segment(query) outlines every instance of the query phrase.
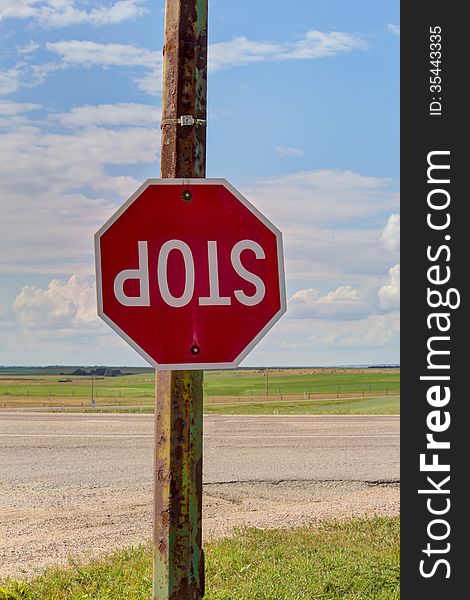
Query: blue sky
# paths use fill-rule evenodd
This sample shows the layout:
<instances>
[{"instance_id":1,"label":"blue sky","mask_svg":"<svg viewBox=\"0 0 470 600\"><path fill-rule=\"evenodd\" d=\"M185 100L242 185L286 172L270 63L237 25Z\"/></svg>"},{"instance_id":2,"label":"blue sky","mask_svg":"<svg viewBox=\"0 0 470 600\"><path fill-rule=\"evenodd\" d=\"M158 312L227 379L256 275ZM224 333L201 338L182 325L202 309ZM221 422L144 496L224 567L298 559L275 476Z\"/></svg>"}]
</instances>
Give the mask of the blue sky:
<instances>
[{"instance_id":1,"label":"blue sky","mask_svg":"<svg viewBox=\"0 0 470 600\"><path fill-rule=\"evenodd\" d=\"M214 0L209 3L208 177L224 177L237 187L284 232L289 311L245 361L245 365L319 365L399 362L399 1L376 2L365 0L299 0L290 4L261 0ZM139 356L96 318L92 235L145 178L158 176L161 96L161 50L163 43L164 0L117 0L79 2L74 0L0 0L0 307L0 364L143 364Z\"/></svg>"}]
</instances>

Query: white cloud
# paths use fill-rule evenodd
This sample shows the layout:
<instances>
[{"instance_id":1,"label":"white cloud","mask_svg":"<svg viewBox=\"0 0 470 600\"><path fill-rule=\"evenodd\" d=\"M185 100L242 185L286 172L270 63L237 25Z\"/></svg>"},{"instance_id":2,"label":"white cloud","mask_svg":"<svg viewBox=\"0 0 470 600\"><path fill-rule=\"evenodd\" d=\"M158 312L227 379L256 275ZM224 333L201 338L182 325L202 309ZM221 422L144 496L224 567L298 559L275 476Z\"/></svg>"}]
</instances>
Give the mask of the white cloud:
<instances>
[{"instance_id":1,"label":"white cloud","mask_svg":"<svg viewBox=\"0 0 470 600\"><path fill-rule=\"evenodd\" d=\"M64 67L60 64L48 63L40 65L35 65L22 61L7 70L0 71L0 96L12 94L21 88L30 88L39 85L45 81L50 73Z\"/></svg>"},{"instance_id":2,"label":"white cloud","mask_svg":"<svg viewBox=\"0 0 470 600\"><path fill-rule=\"evenodd\" d=\"M389 32L395 35L400 36L400 25L390 24L388 24L388 28Z\"/></svg>"},{"instance_id":3,"label":"white cloud","mask_svg":"<svg viewBox=\"0 0 470 600\"><path fill-rule=\"evenodd\" d=\"M92 362L102 362L102 358L91 360L91 356L108 356L107 363L125 364L121 361L134 364L141 362L135 354L97 319L95 291L90 279L74 275L67 280L54 279L44 288L36 286L24 286L13 303L13 316L20 327L15 329L14 337L4 336L10 353L15 350L18 356L33 356L32 362L56 362L59 354L63 363ZM355 364L393 362L398 362L399 322L398 311L380 315L365 315L361 318L338 318L337 314L319 317L306 316L302 319L283 318L246 362L253 364L262 364L265 359L269 362L297 365L302 364ZM344 285L323 297L325 305L358 300L358 291ZM15 348L15 340L21 340L21 348ZM309 299L309 289L304 296Z\"/></svg>"},{"instance_id":4,"label":"white cloud","mask_svg":"<svg viewBox=\"0 0 470 600\"><path fill-rule=\"evenodd\" d=\"M96 65L105 66L133 66L154 67L157 63L162 62L161 53L152 51L134 46L125 44L111 43L104 44L91 41L69 40L64 41L46 43L46 49L51 52L58 54L64 62L70 65L75 64L82 66L92 66Z\"/></svg>"},{"instance_id":5,"label":"white cloud","mask_svg":"<svg viewBox=\"0 0 470 600\"><path fill-rule=\"evenodd\" d=\"M328 322L320 329L317 321L311 329L311 335L307 338L307 342L311 344L317 344L322 348L338 346L354 348L357 347L381 347L390 344L393 338L397 338L399 331L399 320L397 312L389 315L371 315L363 320L344 322ZM305 331L308 332L308 323L304 322Z\"/></svg>"},{"instance_id":6,"label":"white cloud","mask_svg":"<svg viewBox=\"0 0 470 600\"><path fill-rule=\"evenodd\" d=\"M213 44L209 47L209 70L216 71L230 67L268 60L311 59L323 58L349 51L366 47L365 43L359 38L343 32L333 32L327 33L315 30L308 30L302 39L294 43L269 43L249 40L244 36L237 37L228 42L221 42Z\"/></svg>"},{"instance_id":7,"label":"white cloud","mask_svg":"<svg viewBox=\"0 0 470 600\"><path fill-rule=\"evenodd\" d=\"M143 74L145 75L138 77L134 80L139 90L149 95L154 96L161 94L163 85L163 78L162 65L160 65Z\"/></svg>"},{"instance_id":8,"label":"white cloud","mask_svg":"<svg viewBox=\"0 0 470 600\"><path fill-rule=\"evenodd\" d=\"M398 310L400 303L400 265L398 264L389 270L389 279L388 283L380 288L378 294L381 308L385 310Z\"/></svg>"},{"instance_id":9,"label":"white cloud","mask_svg":"<svg viewBox=\"0 0 470 600\"><path fill-rule=\"evenodd\" d=\"M152 51L132 45L112 43L104 44L91 41L69 40L57 42L48 42L45 47L51 52L59 55L65 67L77 66L84 67L101 66L105 68L112 67L134 67L146 70L143 74L134 76L138 89L150 95L157 95L161 93L162 87L162 69L163 61L161 52Z\"/></svg>"},{"instance_id":10,"label":"white cloud","mask_svg":"<svg viewBox=\"0 0 470 600\"><path fill-rule=\"evenodd\" d=\"M302 149L298 148L291 147L277 146L275 149L275 151L278 156L282 158L287 157L300 157L304 155L304 151Z\"/></svg>"},{"instance_id":11,"label":"white cloud","mask_svg":"<svg viewBox=\"0 0 470 600\"><path fill-rule=\"evenodd\" d=\"M58 55L62 62L31 65L26 62L20 62L5 71L0 71L0 96L10 94L23 87L32 87L43 83L51 72L69 67L133 67L145 71L134 76L138 89L150 95L160 95L162 87L162 52L150 50L127 44L111 43L102 43L86 40L63 40L54 42L47 42L45 46L48 51ZM365 47L365 43L358 38L343 32L326 33L311 29L298 42L277 44L250 40L243 36L236 37L230 41L211 44L208 49L210 71L215 71L256 62L298 59L314 59L327 57ZM47 2L27 0L21 4L5 0L1 6L0 18L34 18L50 27L86 22L94 24L116 23L141 13L143 9L138 0L122 0L112 5L92 10L88 12L76 9L74 0L51 0ZM37 43L31 42L19 51L25 57L38 48Z\"/></svg>"},{"instance_id":12,"label":"white cloud","mask_svg":"<svg viewBox=\"0 0 470 600\"><path fill-rule=\"evenodd\" d=\"M208 46L208 69L213 72L233 67L266 61L275 61L295 59L313 59L322 58L365 47L364 42L358 38L342 32L325 33L313 30L307 32L302 39L294 43L270 43L250 40L244 36L239 36L227 42L217 42ZM162 53L148 50L131 45L112 43L105 44L92 41L75 40L46 43L46 49L59 55L65 66L140 67L147 70L144 74L135 76L135 80L140 90L151 95L160 94L162 87Z\"/></svg>"},{"instance_id":13,"label":"white cloud","mask_svg":"<svg viewBox=\"0 0 470 600\"><path fill-rule=\"evenodd\" d=\"M6 309L0 304L0 324L2 324L4 323L6 319L7 313Z\"/></svg>"},{"instance_id":14,"label":"white cloud","mask_svg":"<svg viewBox=\"0 0 470 600\"><path fill-rule=\"evenodd\" d=\"M399 341L400 321L398 311L385 314L374 314L361 319L348 320L344 319L289 319L284 317L264 339L244 363L253 365L266 364L300 365L369 364L397 363L399 359Z\"/></svg>"},{"instance_id":15,"label":"white cloud","mask_svg":"<svg viewBox=\"0 0 470 600\"><path fill-rule=\"evenodd\" d=\"M148 11L142 5L142 0L122 0L109 4L100 3L99 6L88 11L78 8L76 0L20 0L3 0L0 4L0 20L13 19L32 19L45 28L54 28L82 24L88 24L99 26L121 23L139 17Z\"/></svg>"},{"instance_id":16,"label":"white cloud","mask_svg":"<svg viewBox=\"0 0 470 600\"><path fill-rule=\"evenodd\" d=\"M115 104L85 105L72 108L69 113L53 114L49 115L49 120L58 122L65 127L74 128L87 127L95 125L118 126L132 125L133 126L156 126L160 123L161 117L161 108L153 105L140 104L136 103L119 103ZM0 104L0 115L1 113L1 102Z\"/></svg>"},{"instance_id":17,"label":"white cloud","mask_svg":"<svg viewBox=\"0 0 470 600\"><path fill-rule=\"evenodd\" d=\"M0 346L0 364L55 364L59 361L63 364L97 364L103 362L103 356L109 364L131 364L143 364L142 360L97 317L95 288L91 277L82 277L74 275L67 279L53 279L45 288L36 286L23 286L14 301L9 315L11 323L2 327L1 318L2 342Z\"/></svg>"},{"instance_id":18,"label":"white cloud","mask_svg":"<svg viewBox=\"0 0 470 600\"><path fill-rule=\"evenodd\" d=\"M155 128L133 127L118 131L99 127L89 127L74 133L47 133L36 127L30 125L12 128L1 136L0 160L0 175L4 193L22 191L17 181L22 181L23 190L28 190L33 184L36 194L46 193L51 194L58 192L62 193L86 187L114 190L115 186L106 186L115 177L105 174L104 165L136 164L153 162L156 158L159 140L159 129Z\"/></svg>"},{"instance_id":19,"label":"white cloud","mask_svg":"<svg viewBox=\"0 0 470 600\"><path fill-rule=\"evenodd\" d=\"M370 311L368 307L361 297L359 291L351 286L348 285L339 287L334 290L322 295L316 290L312 288L304 289L298 291L288 300L288 315L292 318L341 319L353 319L366 316Z\"/></svg>"},{"instance_id":20,"label":"white cloud","mask_svg":"<svg viewBox=\"0 0 470 600\"><path fill-rule=\"evenodd\" d=\"M17 49L17 53L21 55L28 55L33 53L39 48L39 44L31 40L29 43L22 47L18 48Z\"/></svg>"},{"instance_id":21,"label":"white cloud","mask_svg":"<svg viewBox=\"0 0 470 600\"><path fill-rule=\"evenodd\" d=\"M350 322L346 325L335 327L320 339L323 344L328 345L334 345L353 348L362 347L380 348L391 344L395 338L396 342L399 334L399 316L396 312L389 315L372 315L358 323Z\"/></svg>"},{"instance_id":22,"label":"white cloud","mask_svg":"<svg viewBox=\"0 0 470 600\"><path fill-rule=\"evenodd\" d=\"M24 286L14 301L13 306L18 320L22 327L29 329L51 329L68 330L81 327L97 326L98 322L96 314L96 296L94 288L88 280L82 280L78 275L73 275L67 282L56 279L52 280L46 289L39 288L34 286Z\"/></svg>"},{"instance_id":23,"label":"white cloud","mask_svg":"<svg viewBox=\"0 0 470 600\"><path fill-rule=\"evenodd\" d=\"M274 177L256 181L242 190L245 195L283 231L286 260L286 270L290 279L298 288L319 287L319 283L339 286L345 281L356 287L373 278L377 278L377 288L390 265L390 256L380 241L383 227L383 213L389 214L398 208L399 197L390 180L366 176L356 173L334 169L299 172L284 176Z\"/></svg>"},{"instance_id":24,"label":"white cloud","mask_svg":"<svg viewBox=\"0 0 470 600\"><path fill-rule=\"evenodd\" d=\"M32 111L41 108L41 106L37 104L31 103L21 103L4 101L0 100L0 116L5 116L9 117L14 116Z\"/></svg>"},{"instance_id":25,"label":"white cloud","mask_svg":"<svg viewBox=\"0 0 470 600\"><path fill-rule=\"evenodd\" d=\"M400 251L400 215L396 214L392 214L389 218L381 236L381 241L385 249L389 251Z\"/></svg>"},{"instance_id":26,"label":"white cloud","mask_svg":"<svg viewBox=\"0 0 470 600\"><path fill-rule=\"evenodd\" d=\"M274 57L281 60L294 59L315 59L334 56L340 53L349 52L356 49L362 49L366 48L365 42L359 38L347 33L334 31L327 33L315 30L309 30L302 39L293 44L284 44L284 49Z\"/></svg>"},{"instance_id":27,"label":"white cloud","mask_svg":"<svg viewBox=\"0 0 470 600\"><path fill-rule=\"evenodd\" d=\"M14 92L21 87L22 83L23 76L23 70L22 70L19 65L4 71L0 71L0 96L8 95Z\"/></svg>"},{"instance_id":28,"label":"white cloud","mask_svg":"<svg viewBox=\"0 0 470 600\"><path fill-rule=\"evenodd\" d=\"M93 118L104 120L102 108L92 115L87 109L82 113L79 107L68 115L72 121L90 125L69 132L51 133L30 123L10 126L0 137L0 179L2 183L2 201L0 205L0 221L2 225L2 238L0 242L0 270L18 272L42 268L42 272L70 272L71 265L82 272L91 270L92 238L93 234L125 198L137 188L140 182L125 174L125 165L153 163L157 160L160 141L160 128L128 126L116 130L92 125ZM121 122L144 118L135 106L119 107L111 120ZM109 165L120 165L121 174L115 175L108 172ZM67 113L60 117L67 120ZM110 117L114 112L109 108Z\"/></svg>"},{"instance_id":29,"label":"white cloud","mask_svg":"<svg viewBox=\"0 0 470 600\"><path fill-rule=\"evenodd\" d=\"M283 45L248 40L245 36L239 36L227 42L222 42L211 44L208 50L208 62L209 70L213 72L221 70L228 67L244 65L255 62L260 62L273 57L278 53L282 52Z\"/></svg>"},{"instance_id":30,"label":"white cloud","mask_svg":"<svg viewBox=\"0 0 470 600\"><path fill-rule=\"evenodd\" d=\"M268 178L256 181L249 189L249 193L262 208L267 205L267 210L277 221L281 221L287 225L295 223L295 230L299 231L299 227L310 230L312 224L333 223L339 219L343 221L355 220L360 221L364 218L398 206L398 193L392 190L392 180L366 176L354 172L336 169L318 169L318 170L298 172L288 175ZM296 211L292 210L292 201L295 201Z\"/></svg>"},{"instance_id":31,"label":"white cloud","mask_svg":"<svg viewBox=\"0 0 470 600\"><path fill-rule=\"evenodd\" d=\"M3 271L30 270L55 273L89 272L92 234L114 210L116 206L138 187L139 182L125 174L125 167L118 176L108 172L109 165L151 164L157 160L160 142L160 127L150 127L161 111L148 105L122 103L117 105L77 106L69 112L50 116L47 122L72 128L69 132L49 133L43 120L37 127L34 121L17 125L13 124L0 136L0 176L4 198L0 206L3 234L0 252L0 267ZM398 198L389 181L346 171L323 169L256 181L244 193L284 231L287 273L295 289L320 288L334 289L346 282L363 291L365 281L375 278L378 282L374 294L377 302L377 290L390 264L390 258L380 241L383 225L365 226L386 211L390 213L397 208ZM16 112L32 108L3 102L4 112Z\"/></svg>"},{"instance_id":32,"label":"white cloud","mask_svg":"<svg viewBox=\"0 0 470 600\"><path fill-rule=\"evenodd\" d=\"M8 310L1 305L0 306L0 331L2 334L2 338L4 338L6 332L15 331L16 325L14 322L14 315L12 309Z\"/></svg>"}]
</instances>

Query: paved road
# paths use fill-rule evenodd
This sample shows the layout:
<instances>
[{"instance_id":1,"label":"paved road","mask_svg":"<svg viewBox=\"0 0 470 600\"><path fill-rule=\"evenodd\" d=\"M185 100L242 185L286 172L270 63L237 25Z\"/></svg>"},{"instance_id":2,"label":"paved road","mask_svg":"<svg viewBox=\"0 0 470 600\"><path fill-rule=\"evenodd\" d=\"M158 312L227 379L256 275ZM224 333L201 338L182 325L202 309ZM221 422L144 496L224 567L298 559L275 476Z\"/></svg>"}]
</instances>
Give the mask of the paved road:
<instances>
[{"instance_id":1,"label":"paved road","mask_svg":"<svg viewBox=\"0 0 470 600\"><path fill-rule=\"evenodd\" d=\"M399 479L399 416L229 416L211 415L204 418L204 483L256 481L313 480L366 481L395 480ZM151 474L153 421L151 415L119 415L0 413L0 470L2 480L11 484L28 482L33 478L51 485L96 483L100 485L117 480L138 483L148 480Z\"/></svg>"}]
</instances>

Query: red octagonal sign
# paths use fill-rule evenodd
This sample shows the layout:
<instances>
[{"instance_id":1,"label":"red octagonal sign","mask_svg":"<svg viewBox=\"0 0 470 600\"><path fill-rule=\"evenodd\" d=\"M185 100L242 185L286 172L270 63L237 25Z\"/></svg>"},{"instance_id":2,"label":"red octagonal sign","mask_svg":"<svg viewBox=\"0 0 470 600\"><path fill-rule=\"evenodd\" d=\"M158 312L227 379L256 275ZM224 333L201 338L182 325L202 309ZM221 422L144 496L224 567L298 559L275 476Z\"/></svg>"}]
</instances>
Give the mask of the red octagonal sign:
<instances>
[{"instance_id":1,"label":"red octagonal sign","mask_svg":"<svg viewBox=\"0 0 470 600\"><path fill-rule=\"evenodd\" d=\"M224 179L149 179L138 189L95 235L95 247L99 316L157 369L198 369L236 367L286 310L281 232Z\"/></svg>"}]
</instances>

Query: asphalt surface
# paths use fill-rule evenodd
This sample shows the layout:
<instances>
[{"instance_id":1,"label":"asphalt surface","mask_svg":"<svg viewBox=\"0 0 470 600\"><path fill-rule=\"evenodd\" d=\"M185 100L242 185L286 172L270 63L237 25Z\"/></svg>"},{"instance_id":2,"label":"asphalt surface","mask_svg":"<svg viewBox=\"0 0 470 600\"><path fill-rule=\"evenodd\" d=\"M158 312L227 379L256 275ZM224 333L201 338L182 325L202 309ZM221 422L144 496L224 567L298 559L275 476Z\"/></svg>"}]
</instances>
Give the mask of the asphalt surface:
<instances>
[{"instance_id":1,"label":"asphalt surface","mask_svg":"<svg viewBox=\"0 0 470 600\"><path fill-rule=\"evenodd\" d=\"M231 416L209 415L204 420L204 483L222 482L307 480L378 481L398 480L399 476L399 416ZM144 482L151 476L153 437L153 419L151 415L135 415L6 413L0 413L0 474L2 482L12 484L38 480L59 486L65 482L85 484L121 481Z\"/></svg>"},{"instance_id":2,"label":"asphalt surface","mask_svg":"<svg viewBox=\"0 0 470 600\"><path fill-rule=\"evenodd\" d=\"M69 554L96 553L113 547L142 542L150 538L152 518L152 481L153 419L152 415L35 413L1 411L0 416L0 576L30 576L49 564L64 562ZM377 514L399 514L399 416L231 416L209 415L204 421L204 469L203 530L206 538L230 534L234 527L245 525L267 527L295 526L324 519Z\"/></svg>"}]
</instances>

